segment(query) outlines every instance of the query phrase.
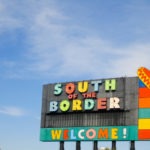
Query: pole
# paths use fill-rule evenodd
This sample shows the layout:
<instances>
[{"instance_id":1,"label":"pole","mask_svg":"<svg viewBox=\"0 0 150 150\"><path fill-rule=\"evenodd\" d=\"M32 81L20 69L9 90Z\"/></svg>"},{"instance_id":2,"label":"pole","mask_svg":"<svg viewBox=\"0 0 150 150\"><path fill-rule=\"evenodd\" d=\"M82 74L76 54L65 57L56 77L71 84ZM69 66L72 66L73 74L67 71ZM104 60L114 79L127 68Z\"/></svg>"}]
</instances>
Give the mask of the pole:
<instances>
[{"instance_id":1,"label":"pole","mask_svg":"<svg viewBox=\"0 0 150 150\"><path fill-rule=\"evenodd\" d=\"M116 150L116 141L112 141L112 150Z\"/></svg>"},{"instance_id":2,"label":"pole","mask_svg":"<svg viewBox=\"0 0 150 150\"><path fill-rule=\"evenodd\" d=\"M98 145L97 147L98 143L99 142L95 141L93 143L93 150L98 150Z\"/></svg>"},{"instance_id":3,"label":"pole","mask_svg":"<svg viewBox=\"0 0 150 150\"><path fill-rule=\"evenodd\" d=\"M80 141L77 141L76 144L76 150L81 150Z\"/></svg>"},{"instance_id":4,"label":"pole","mask_svg":"<svg viewBox=\"0 0 150 150\"><path fill-rule=\"evenodd\" d=\"M64 141L60 141L60 150L64 150Z\"/></svg>"},{"instance_id":5,"label":"pole","mask_svg":"<svg viewBox=\"0 0 150 150\"><path fill-rule=\"evenodd\" d=\"M135 150L135 141L130 141L130 150Z\"/></svg>"}]
</instances>

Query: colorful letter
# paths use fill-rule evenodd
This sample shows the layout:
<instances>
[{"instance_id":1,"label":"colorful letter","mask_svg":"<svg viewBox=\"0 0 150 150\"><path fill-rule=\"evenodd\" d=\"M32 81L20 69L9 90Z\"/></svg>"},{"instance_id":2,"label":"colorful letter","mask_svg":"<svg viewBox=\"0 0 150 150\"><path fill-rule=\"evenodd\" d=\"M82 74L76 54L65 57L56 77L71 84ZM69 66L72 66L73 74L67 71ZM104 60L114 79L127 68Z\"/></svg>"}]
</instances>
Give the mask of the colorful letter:
<instances>
[{"instance_id":1,"label":"colorful letter","mask_svg":"<svg viewBox=\"0 0 150 150\"><path fill-rule=\"evenodd\" d=\"M62 132L62 130L51 130L52 140L60 140Z\"/></svg>"},{"instance_id":2,"label":"colorful letter","mask_svg":"<svg viewBox=\"0 0 150 150\"><path fill-rule=\"evenodd\" d=\"M74 130L72 128L71 133L71 137L70 135L71 140L75 140L76 138L76 136L74 134Z\"/></svg>"},{"instance_id":3,"label":"colorful letter","mask_svg":"<svg viewBox=\"0 0 150 150\"><path fill-rule=\"evenodd\" d=\"M82 82L78 82L78 91L82 93L87 92L88 88L88 82L84 82L86 81Z\"/></svg>"},{"instance_id":4,"label":"colorful letter","mask_svg":"<svg viewBox=\"0 0 150 150\"><path fill-rule=\"evenodd\" d=\"M102 84L102 80L97 80L99 81L91 81L91 84L94 85L94 91L97 92L99 91L99 85Z\"/></svg>"},{"instance_id":5,"label":"colorful letter","mask_svg":"<svg viewBox=\"0 0 150 150\"><path fill-rule=\"evenodd\" d=\"M98 134L98 138L101 139L99 138L104 138L108 139L108 128L104 129L99 129Z\"/></svg>"},{"instance_id":6,"label":"colorful letter","mask_svg":"<svg viewBox=\"0 0 150 150\"><path fill-rule=\"evenodd\" d=\"M110 98L110 109L114 109L115 108L119 109L120 108L119 101L120 103L120 99L116 97L112 97L114 98Z\"/></svg>"},{"instance_id":7,"label":"colorful letter","mask_svg":"<svg viewBox=\"0 0 150 150\"><path fill-rule=\"evenodd\" d=\"M84 108L85 110L89 110L93 109L95 104L93 99L85 99Z\"/></svg>"},{"instance_id":8,"label":"colorful letter","mask_svg":"<svg viewBox=\"0 0 150 150\"><path fill-rule=\"evenodd\" d=\"M82 106L80 105L82 105L82 101L77 99L75 100L73 100L72 105L72 110L75 111L82 110Z\"/></svg>"},{"instance_id":9,"label":"colorful letter","mask_svg":"<svg viewBox=\"0 0 150 150\"><path fill-rule=\"evenodd\" d=\"M68 97L69 100L76 99L78 96L78 94L69 94Z\"/></svg>"},{"instance_id":10,"label":"colorful letter","mask_svg":"<svg viewBox=\"0 0 150 150\"><path fill-rule=\"evenodd\" d=\"M54 112L58 110L58 102L56 101L51 101L50 104L50 109L49 110L50 112Z\"/></svg>"},{"instance_id":11,"label":"colorful letter","mask_svg":"<svg viewBox=\"0 0 150 150\"><path fill-rule=\"evenodd\" d=\"M116 90L116 80L114 79L110 79L112 80L105 80L105 91L114 90Z\"/></svg>"},{"instance_id":12,"label":"colorful letter","mask_svg":"<svg viewBox=\"0 0 150 150\"><path fill-rule=\"evenodd\" d=\"M105 98L98 98L97 103L97 109L99 110L103 109L107 109L107 99Z\"/></svg>"},{"instance_id":13,"label":"colorful letter","mask_svg":"<svg viewBox=\"0 0 150 150\"><path fill-rule=\"evenodd\" d=\"M118 139L118 134L117 136L118 132L118 128L112 128L111 133L112 131L111 138L114 139Z\"/></svg>"},{"instance_id":14,"label":"colorful letter","mask_svg":"<svg viewBox=\"0 0 150 150\"><path fill-rule=\"evenodd\" d=\"M60 110L63 112L65 112L69 110L70 106L70 102L67 100L62 100L60 103Z\"/></svg>"},{"instance_id":15,"label":"colorful letter","mask_svg":"<svg viewBox=\"0 0 150 150\"><path fill-rule=\"evenodd\" d=\"M62 84L56 84L54 87L54 95L60 95L62 92Z\"/></svg>"},{"instance_id":16,"label":"colorful letter","mask_svg":"<svg viewBox=\"0 0 150 150\"><path fill-rule=\"evenodd\" d=\"M69 138L68 135L69 130L65 129L63 132L63 136L64 140L67 140Z\"/></svg>"},{"instance_id":17,"label":"colorful letter","mask_svg":"<svg viewBox=\"0 0 150 150\"><path fill-rule=\"evenodd\" d=\"M86 130L83 129L78 132L78 136L80 139L84 139L84 136L80 135Z\"/></svg>"},{"instance_id":18,"label":"colorful letter","mask_svg":"<svg viewBox=\"0 0 150 150\"><path fill-rule=\"evenodd\" d=\"M86 133L86 135L88 139L92 139L95 138L96 134L96 131L93 129L89 129Z\"/></svg>"},{"instance_id":19,"label":"colorful letter","mask_svg":"<svg viewBox=\"0 0 150 150\"><path fill-rule=\"evenodd\" d=\"M66 85L66 92L67 94L71 94L74 93L75 89L75 84L73 83L69 83L67 84Z\"/></svg>"}]
</instances>

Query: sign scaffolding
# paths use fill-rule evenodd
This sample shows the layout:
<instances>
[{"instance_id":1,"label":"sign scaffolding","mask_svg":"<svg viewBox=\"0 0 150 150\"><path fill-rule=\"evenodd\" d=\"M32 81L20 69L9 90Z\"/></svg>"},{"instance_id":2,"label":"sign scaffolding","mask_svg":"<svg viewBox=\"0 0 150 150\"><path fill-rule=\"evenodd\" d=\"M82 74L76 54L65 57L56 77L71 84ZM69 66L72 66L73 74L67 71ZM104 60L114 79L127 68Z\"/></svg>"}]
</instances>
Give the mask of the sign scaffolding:
<instances>
[{"instance_id":1,"label":"sign scaffolding","mask_svg":"<svg viewBox=\"0 0 150 150\"><path fill-rule=\"evenodd\" d=\"M90 80L74 82L57 83L51 84L47 84L43 86L42 108L41 119L41 123L40 140L45 142L56 141L131 141L146 140L150 140L150 77L149 72L146 68L142 67L138 69L138 77L127 77L104 79Z\"/></svg>"}]
</instances>

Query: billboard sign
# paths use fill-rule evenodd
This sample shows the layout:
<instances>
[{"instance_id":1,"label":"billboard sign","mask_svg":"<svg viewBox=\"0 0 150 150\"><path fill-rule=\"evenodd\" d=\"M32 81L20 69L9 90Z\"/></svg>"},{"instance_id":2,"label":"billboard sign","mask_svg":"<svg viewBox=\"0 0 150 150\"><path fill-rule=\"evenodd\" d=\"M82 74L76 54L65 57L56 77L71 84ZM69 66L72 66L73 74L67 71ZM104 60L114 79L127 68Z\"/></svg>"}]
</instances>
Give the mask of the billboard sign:
<instances>
[{"instance_id":1,"label":"billboard sign","mask_svg":"<svg viewBox=\"0 0 150 150\"><path fill-rule=\"evenodd\" d=\"M51 84L47 84L43 86L42 108L41 118L41 122L40 141L85 141L100 140L109 141L116 140L120 141L139 140L149 140L150 138L146 133L150 132L150 101L149 77L149 73L146 68L141 67L138 71L138 77L127 77L104 79L88 80L84 81L70 82L57 83Z\"/></svg>"}]
</instances>

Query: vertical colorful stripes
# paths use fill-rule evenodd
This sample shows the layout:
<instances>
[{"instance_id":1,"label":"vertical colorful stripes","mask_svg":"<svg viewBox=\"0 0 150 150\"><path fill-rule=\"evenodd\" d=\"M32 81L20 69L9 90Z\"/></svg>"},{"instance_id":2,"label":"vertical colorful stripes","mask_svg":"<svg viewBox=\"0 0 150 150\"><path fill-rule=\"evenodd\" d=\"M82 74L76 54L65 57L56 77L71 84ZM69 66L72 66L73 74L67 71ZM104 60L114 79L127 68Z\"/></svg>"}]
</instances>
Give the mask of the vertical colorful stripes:
<instances>
[{"instance_id":1,"label":"vertical colorful stripes","mask_svg":"<svg viewBox=\"0 0 150 150\"><path fill-rule=\"evenodd\" d=\"M139 109L138 113L139 115L138 124L138 136L139 140L150 140L150 88L149 90L139 78L139 103L138 107L139 105Z\"/></svg>"}]
</instances>

